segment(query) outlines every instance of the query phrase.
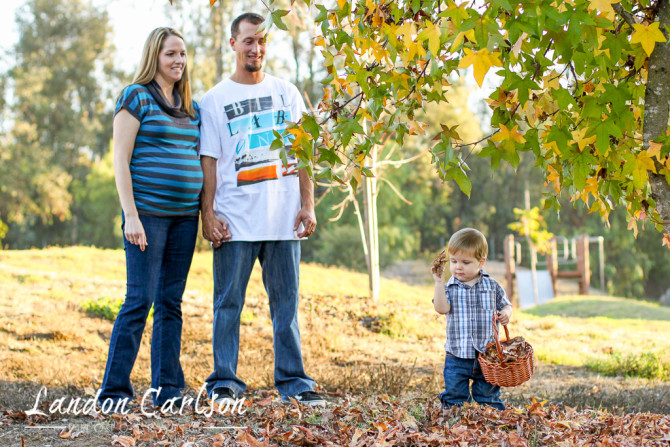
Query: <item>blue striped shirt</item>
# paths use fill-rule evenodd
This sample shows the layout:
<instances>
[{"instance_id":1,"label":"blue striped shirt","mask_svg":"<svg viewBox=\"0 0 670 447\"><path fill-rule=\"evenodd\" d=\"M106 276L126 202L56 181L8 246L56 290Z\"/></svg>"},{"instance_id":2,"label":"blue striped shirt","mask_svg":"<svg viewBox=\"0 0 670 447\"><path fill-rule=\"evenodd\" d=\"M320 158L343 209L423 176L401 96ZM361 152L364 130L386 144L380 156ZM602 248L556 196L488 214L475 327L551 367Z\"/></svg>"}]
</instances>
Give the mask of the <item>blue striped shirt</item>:
<instances>
[{"instance_id":1,"label":"blue striped shirt","mask_svg":"<svg viewBox=\"0 0 670 447\"><path fill-rule=\"evenodd\" d=\"M197 103L193 103L196 110L196 117L175 118L164 112L145 86L134 84L125 88L117 102L115 114L124 108L140 122L130 164L130 169L135 203L139 214L157 216L174 216L197 215L199 211L199 197L203 182L203 176L198 153L200 133L200 115Z\"/></svg>"},{"instance_id":2,"label":"blue striped shirt","mask_svg":"<svg viewBox=\"0 0 670 447\"><path fill-rule=\"evenodd\" d=\"M460 358L475 358L477 352L483 352L487 344L493 335L492 320L493 313L511 304L502 286L481 269L479 281L471 287L452 276L445 286L447 299L451 307L447 315L447 340L445 348L448 353Z\"/></svg>"}]
</instances>

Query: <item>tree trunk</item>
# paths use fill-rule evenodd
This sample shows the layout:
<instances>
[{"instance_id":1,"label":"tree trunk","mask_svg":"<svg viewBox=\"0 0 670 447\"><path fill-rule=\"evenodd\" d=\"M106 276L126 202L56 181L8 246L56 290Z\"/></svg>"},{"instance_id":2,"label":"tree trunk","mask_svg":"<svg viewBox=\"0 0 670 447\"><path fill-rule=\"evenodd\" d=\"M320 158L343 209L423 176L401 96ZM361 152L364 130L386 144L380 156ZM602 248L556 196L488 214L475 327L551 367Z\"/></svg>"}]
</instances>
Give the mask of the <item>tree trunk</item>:
<instances>
[{"instance_id":1,"label":"tree trunk","mask_svg":"<svg viewBox=\"0 0 670 447\"><path fill-rule=\"evenodd\" d=\"M668 128L668 120L670 108L670 83L667 82L670 75L670 42L657 42L654 50L650 58L648 75L645 94L645 109L643 125L643 136L645 148L647 148L650 141L661 135L665 134ZM652 192L651 196L655 203L656 209L662 220L665 232L670 234L670 186L664 175L650 173L649 179ZM658 15L662 30L670 25L670 6L668 0L658 2L659 11ZM655 160L658 171L660 164Z\"/></svg>"},{"instance_id":2,"label":"tree trunk","mask_svg":"<svg viewBox=\"0 0 670 447\"><path fill-rule=\"evenodd\" d=\"M377 301L379 297L380 281L379 254L378 235L377 212L377 186L376 177L363 177L364 193L364 211L367 245L368 243L367 257L367 261L369 281L369 289L370 297L373 301ZM371 163L373 173L376 175L376 171L375 166L377 162L377 149L376 147L371 150Z\"/></svg>"}]
</instances>

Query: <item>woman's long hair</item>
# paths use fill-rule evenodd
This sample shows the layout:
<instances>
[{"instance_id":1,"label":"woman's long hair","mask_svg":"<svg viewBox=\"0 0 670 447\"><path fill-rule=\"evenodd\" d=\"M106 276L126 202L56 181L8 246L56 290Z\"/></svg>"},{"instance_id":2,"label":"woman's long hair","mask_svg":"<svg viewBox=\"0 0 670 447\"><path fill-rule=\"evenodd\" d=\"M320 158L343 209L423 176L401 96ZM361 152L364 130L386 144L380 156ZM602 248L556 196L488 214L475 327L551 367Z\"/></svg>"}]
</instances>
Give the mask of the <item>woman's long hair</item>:
<instances>
[{"instance_id":1,"label":"woman's long hair","mask_svg":"<svg viewBox=\"0 0 670 447\"><path fill-rule=\"evenodd\" d=\"M153 30L149 35L145 43L140 63L135 74L132 84L136 84L145 85L151 82L156 76L158 63L158 58L164 42L168 36L175 36L184 40L180 33L172 28L166 27L160 27ZM186 59L181 79L175 83L175 87L179 93L182 101L181 110L193 118L196 114L192 102L192 97L188 69L188 64Z\"/></svg>"}]
</instances>

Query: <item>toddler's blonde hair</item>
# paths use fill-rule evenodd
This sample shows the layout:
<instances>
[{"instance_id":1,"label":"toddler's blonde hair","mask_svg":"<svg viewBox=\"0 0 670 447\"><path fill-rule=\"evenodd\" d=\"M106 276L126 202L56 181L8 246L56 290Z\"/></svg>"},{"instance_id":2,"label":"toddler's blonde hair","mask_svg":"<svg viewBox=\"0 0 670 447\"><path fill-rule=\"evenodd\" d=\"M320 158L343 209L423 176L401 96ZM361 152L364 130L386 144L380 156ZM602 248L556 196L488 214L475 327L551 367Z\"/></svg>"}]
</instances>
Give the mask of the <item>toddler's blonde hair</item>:
<instances>
[{"instance_id":1,"label":"toddler's blonde hair","mask_svg":"<svg viewBox=\"0 0 670 447\"><path fill-rule=\"evenodd\" d=\"M448 252L451 254L455 254L459 252L463 252L474 256L478 261L486 258L488 254L488 245L485 236L478 230L471 228L463 228L452 235L448 243Z\"/></svg>"}]
</instances>

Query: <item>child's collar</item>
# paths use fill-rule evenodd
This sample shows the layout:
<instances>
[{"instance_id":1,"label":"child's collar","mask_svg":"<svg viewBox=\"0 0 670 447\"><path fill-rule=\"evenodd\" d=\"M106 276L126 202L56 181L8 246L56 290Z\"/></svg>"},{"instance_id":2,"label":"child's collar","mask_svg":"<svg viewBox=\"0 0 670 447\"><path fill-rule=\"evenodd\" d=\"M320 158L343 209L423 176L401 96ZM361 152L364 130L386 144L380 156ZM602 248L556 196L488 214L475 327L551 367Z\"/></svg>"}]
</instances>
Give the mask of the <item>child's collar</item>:
<instances>
[{"instance_id":1,"label":"child's collar","mask_svg":"<svg viewBox=\"0 0 670 447\"><path fill-rule=\"evenodd\" d=\"M467 285L466 283L456 278L452 275L446 285L448 286L453 284L460 285ZM486 277L490 277L491 276L482 269L480 269L479 274L479 281Z\"/></svg>"}]
</instances>

